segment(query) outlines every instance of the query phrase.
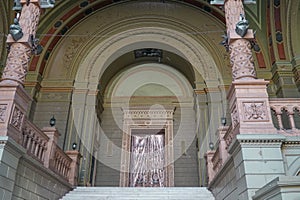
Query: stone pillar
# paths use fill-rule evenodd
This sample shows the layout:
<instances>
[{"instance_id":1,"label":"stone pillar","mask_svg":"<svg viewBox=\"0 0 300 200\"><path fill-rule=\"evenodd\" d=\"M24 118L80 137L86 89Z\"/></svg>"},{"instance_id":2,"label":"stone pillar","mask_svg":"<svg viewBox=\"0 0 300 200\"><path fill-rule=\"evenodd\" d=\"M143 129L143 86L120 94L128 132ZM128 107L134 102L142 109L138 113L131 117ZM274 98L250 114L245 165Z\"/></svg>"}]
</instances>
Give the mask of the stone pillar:
<instances>
[{"instance_id":1,"label":"stone pillar","mask_svg":"<svg viewBox=\"0 0 300 200\"><path fill-rule=\"evenodd\" d=\"M55 154L54 156L57 146L57 142L60 134L59 134L58 130L54 127L45 127L41 130L49 137L49 140L47 144L47 149L45 153L44 162L44 166L47 168L49 168L50 162L50 160L54 158Z\"/></svg>"},{"instance_id":2,"label":"stone pillar","mask_svg":"<svg viewBox=\"0 0 300 200\"><path fill-rule=\"evenodd\" d=\"M253 30L247 29L244 35L239 35L237 30L237 25L241 20L241 16L245 16L244 8L243 5L242 0L225 0L225 14L227 30L228 44L229 45L230 59L232 67L232 74L233 80L244 79L255 79L256 75L251 47L249 39L254 39Z\"/></svg>"},{"instance_id":3,"label":"stone pillar","mask_svg":"<svg viewBox=\"0 0 300 200\"><path fill-rule=\"evenodd\" d=\"M216 173L215 172L213 169L213 164L212 159L215 153L215 151L208 151L207 153L206 151L205 157L206 161L207 171L208 184L210 184L210 183L214 178Z\"/></svg>"},{"instance_id":4,"label":"stone pillar","mask_svg":"<svg viewBox=\"0 0 300 200\"><path fill-rule=\"evenodd\" d=\"M72 162L70 168L71 168L68 176L68 180L71 185L76 186L78 185L78 180L79 164L80 160L82 156L81 155L78 151L66 151L66 153L72 160Z\"/></svg>"},{"instance_id":5,"label":"stone pillar","mask_svg":"<svg viewBox=\"0 0 300 200\"><path fill-rule=\"evenodd\" d=\"M12 194L14 189L17 171L19 160L20 159L22 155L26 154L26 150L19 145L12 139L10 137L4 136L0 136L0 195L1 199L9 200L12 199Z\"/></svg>"},{"instance_id":6,"label":"stone pillar","mask_svg":"<svg viewBox=\"0 0 300 200\"><path fill-rule=\"evenodd\" d=\"M239 33L247 22L244 17L245 14L243 6L242 0L225 0L225 12L230 58L232 66L232 73L233 81L228 94L229 105L232 123L232 133L235 138L229 148L229 152L234 160L235 173L237 184L237 199L242 199L244 200L251 199L255 191L277 176L284 174L283 161L281 150L282 136L278 135L272 121L267 90L267 85L269 82L262 79L257 79L254 66L250 42L249 40L254 39L254 35L252 30L248 30L243 34Z\"/></svg>"},{"instance_id":7,"label":"stone pillar","mask_svg":"<svg viewBox=\"0 0 300 200\"><path fill-rule=\"evenodd\" d=\"M233 82L229 91L228 96L230 107L231 116L233 133L234 135L241 134L276 134L277 132L274 126L272 121L270 108L266 86L268 83L267 81L260 79L253 79L251 80L237 80Z\"/></svg>"},{"instance_id":8,"label":"stone pillar","mask_svg":"<svg viewBox=\"0 0 300 200\"><path fill-rule=\"evenodd\" d=\"M16 82L22 85L24 84L26 74L28 70L28 66L31 56L33 45L32 41L35 37L36 32L38 23L40 17L41 11L38 0L31 0L27 1L22 1L23 5L22 11L19 20L19 24L22 30L23 36L19 40L15 41L12 35L8 35L7 42L10 46L10 50L8 56L5 69L4 70L2 78L2 83L10 84Z\"/></svg>"}]
</instances>

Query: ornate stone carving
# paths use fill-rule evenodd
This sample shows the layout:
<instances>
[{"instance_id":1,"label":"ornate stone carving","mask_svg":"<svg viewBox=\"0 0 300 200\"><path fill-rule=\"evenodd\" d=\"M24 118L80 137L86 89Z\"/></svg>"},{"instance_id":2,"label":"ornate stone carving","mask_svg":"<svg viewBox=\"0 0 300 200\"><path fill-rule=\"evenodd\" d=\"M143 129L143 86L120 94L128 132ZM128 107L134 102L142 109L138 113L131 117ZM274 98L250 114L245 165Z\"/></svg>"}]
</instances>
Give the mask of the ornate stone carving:
<instances>
[{"instance_id":1,"label":"ornate stone carving","mask_svg":"<svg viewBox=\"0 0 300 200\"><path fill-rule=\"evenodd\" d=\"M2 79L5 80L5 79L14 80L22 84L24 83L26 74L28 69L28 65L30 58L31 52L31 48L23 44L19 43L15 43L11 45L10 51L8 55L6 66L4 70Z\"/></svg>"},{"instance_id":2,"label":"ornate stone carving","mask_svg":"<svg viewBox=\"0 0 300 200\"><path fill-rule=\"evenodd\" d=\"M242 79L252 79L256 78L254 63L252 55L251 46L249 39L254 39L253 34L247 35L248 29L248 24L245 30L239 30L237 34L236 30L240 25L243 26L246 24L245 15L242 0L226 0L225 3L225 13L227 30L229 49L231 59L232 71L233 80ZM244 35L247 39L243 39ZM239 36L239 31L241 33Z\"/></svg>"},{"instance_id":3,"label":"ornate stone carving","mask_svg":"<svg viewBox=\"0 0 300 200\"><path fill-rule=\"evenodd\" d=\"M267 112L265 102L245 102L243 103L244 113L244 120L256 121L257 120L267 120Z\"/></svg>"},{"instance_id":4,"label":"ornate stone carving","mask_svg":"<svg viewBox=\"0 0 300 200\"><path fill-rule=\"evenodd\" d=\"M6 116L7 105L6 104L2 104L1 106L0 104L0 123L1 123L5 122Z\"/></svg>"},{"instance_id":5,"label":"ornate stone carving","mask_svg":"<svg viewBox=\"0 0 300 200\"><path fill-rule=\"evenodd\" d=\"M20 25L22 28L24 34L32 35L35 36L41 12L39 6L33 3L29 3L28 5L23 5L22 12L20 18Z\"/></svg>"},{"instance_id":6,"label":"ornate stone carving","mask_svg":"<svg viewBox=\"0 0 300 200\"><path fill-rule=\"evenodd\" d=\"M18 107L15 107L13 113L10 124L16 128L16 129L21 130L22 126L22 125L24 114Z\"/></svg>"},{"instance_id":7,"label":"ornate stone carving","mask_svg":"<svg viewBox=\"0 0 300 200\"><path fill-rule=\"evenodd\" d=\"M134 110L124 109L124 119L144 119L173 119L173 116L174 110L148 110L144 108L144 110Z\"/></svg>"},{"instance_id":8,"label":"ornate stone carving","mask_svg":"<svg viewBox=\"0 0 300 200\"><path fill-rule=\"evenodd\" d=\"M254 64L253 57L251 49L251 45L249 41L245 39L238 39L240 40L236 40L229 45L230 57L231 55L232 75L234 80L238 79L247 78L254 78L256 77L256 73L254 68Z\"/></svg>"},{"instance_id":9,"label":"ornate stone carving","mask_svg":"<svg viewBox=\"0 0 300 200\"><path fill-rule=\"evenodd\" d=\"M225 1L225 16L226 20L227 32L233 31L235 32L236 25L239 21L240 20L240 16L241 14L243 15L245 14L243 5L242 0L229 0Z\"/></svg>"},{"instance_id":10,"label":"ornate stone carving","mask_svg":"<svg viewBox=\"0 0 300 200\"><path fill-rule=\"evenodd\" d=\"M235 106L231 114L232 122L232 124L233 128L237 126L239 123L239 118L238 114L237 109Z\"/></svg>"},{"instance_id":11,"label":"ornate stone carving","mask_svg":"<svg viewBox=\"0 0 300 200\"><path fill-rule=\"evenodd\" d=\"M71 39L71 42L69 46L67 46L66 51L66 52L63 59L64 61L64 66L67 70L68 69L71 67L70 65L73 59L76 52L77 52L78 48L86 39L87 38L79 37L77 38Z\"/></svg>"},{"instance_id":12,"label":"ornate stone carving","mask_svg":"<svg viewBox=\"0 0 300 200\"><path fill-rule=\"evenodd\" d=\"M29 3L27 6L26 3L23 7L19 22L24 34L22 38L16 42L9 41L11 44L10 51L8 55L6 66L3 73L2 80L12 80L23 84L26 76L29 61L30 61L31 52L30 39L35 37L36 30L41 12L39 6L33 3Z\"/></svg>"}]
</instances>

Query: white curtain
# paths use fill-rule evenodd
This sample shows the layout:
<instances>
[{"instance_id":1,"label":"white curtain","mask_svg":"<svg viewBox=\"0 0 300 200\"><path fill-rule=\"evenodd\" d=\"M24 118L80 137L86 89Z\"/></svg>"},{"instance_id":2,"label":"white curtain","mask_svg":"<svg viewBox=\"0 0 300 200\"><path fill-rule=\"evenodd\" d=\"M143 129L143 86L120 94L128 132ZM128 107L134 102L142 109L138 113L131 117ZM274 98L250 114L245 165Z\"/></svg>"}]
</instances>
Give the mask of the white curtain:
<instances>
[{"instance_id":1,"label":"white curtain","mask_svg":"<svg viewBox=\"0 0 300 200\"><path fill-rule=\"evenodd\" d=\"M155 135L136 136L132 136L131 152L130 175L130 187L164 187L165 185L164 157L164 135L160 134Z\"/></svg>"}]
</instances>

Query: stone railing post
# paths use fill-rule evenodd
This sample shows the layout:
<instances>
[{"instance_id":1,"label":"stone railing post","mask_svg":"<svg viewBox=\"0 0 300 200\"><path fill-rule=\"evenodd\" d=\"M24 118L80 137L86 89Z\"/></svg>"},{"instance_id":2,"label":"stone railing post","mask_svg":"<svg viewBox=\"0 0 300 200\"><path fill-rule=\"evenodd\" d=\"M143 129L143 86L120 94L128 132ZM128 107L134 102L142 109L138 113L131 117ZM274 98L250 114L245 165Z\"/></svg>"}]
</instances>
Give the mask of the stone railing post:
<instances>
[{"instance_id":1,"label":"stone railing post","mask_svg":"<svg viewBox=\"0 0 300 200\"><path fill-rule=\"evenodd\" d=\"M78 185L78 179L79 167L79 163L82 156L81 156L80 152L73 150L75 151L66 151L66 153L72 160L70 167L70 170L68 176L68 180L71 185L76 186Z\"/></svg>"},{"instance_id":2,"label":"stone railing post","mask_svg":"<svg viewBox=\"0 0 300 200\"><path fill-rule=\"evenodd\" d=\"M215 153L215 151L207 151L205 155L206 163L207 170L208 184L212 181L215 176L216 173L215 172L213 169L213 164L212 159Z\"/></svg>"},{"instance_id":3,"label":"stone railing post","mask_svg":"<svg viewBox=\"0 0 300 200\"><path fill-rule=\"evenodd\" d=\"M46 151L44 159L44 166L48 168L49 168L50 162L54 157L55 155L54 156L57 146L57 142L60 134L59 134L58 130L54 127L44 127L42 130L49 138L48 144L46 146Z\"/></svg>"},{"instance_id":4,"label":"stone railing post","mask_svg":"<svg viewBox=\"0 0 300 200\"><path fill-rule=\"evenodd\" d=\"M225 161L226 161L229 156L229 154L226 148L227 148L227 145L225 140L224 137L228 129L228 126L223 126L218 129L219 133L219 147L218 147L219 149L220 157L222 161L222 165L223 165Z\"/></svg>"}]
</instances>

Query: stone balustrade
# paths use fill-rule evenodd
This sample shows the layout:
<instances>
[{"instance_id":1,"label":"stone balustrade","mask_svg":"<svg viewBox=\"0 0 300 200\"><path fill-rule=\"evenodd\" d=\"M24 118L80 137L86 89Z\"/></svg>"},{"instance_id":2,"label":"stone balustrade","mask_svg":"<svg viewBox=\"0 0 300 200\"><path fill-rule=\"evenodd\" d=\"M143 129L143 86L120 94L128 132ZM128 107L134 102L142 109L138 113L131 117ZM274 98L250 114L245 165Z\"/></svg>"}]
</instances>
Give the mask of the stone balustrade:
<instances>
[{"instance_id":1,"label":"stone balustrade","mask_svg":"<svg viewBox=\"0 0 300 200\"><path fill-rule=\"evenodd\" d=\"M207 164L208 164L211 166L209 174L209 182L213 179L215 175L219 172L223 165L227 160L229 156L229 154L227 150L232 141L232 139L231 137L229 144L225 137L227 137L227 140L230 135L233 135L231 129L232 131L231 126L220 126L222 127L218 128L217 133L219 136L218 140L216 144L216 150L214 151L209 151L209 154L206 155L207 160Z\"/></svg>"},{"instance_id":2,"label":"stone balustrade","mask_svg":"<svg viewBox=\"0 0 300 200\"><path fill-rule=\"evenodd\" d=\"M49 140L48 136L44 133L36 126L32 123L26 119L25 118L24 127L22 133L23 134L22 145L27 151L27 153L37 160L42 163L44 162L45 155L47 148L46 144L47 144Z\"/></svg>"},{"instance_id":3,"label":"stone balustrade","mask_svg":"<svg viewBox=\"0 0 300 200\"><path fill-rule=\"evenodd\" d=\"M59 133L55 127L46 127L41 130L35 125L31 122L25 118L23 127L22 132L22 146L26 149L28 154L33 158L38 161L46 167L53 171L65 179L73 185L77 185L77 179L78 167L80 156L79 152L75 151L69 151L65 153L57 144Z\"/></svg>"},{"instance_id":4,"label":"stone balustrade","mask_svg":"<svg viewBox=\"0 0 300 200\"><path fill-rule=\"evenodd\" d=\"M63 151L59 148L57 147L54 154L54 158L51 159L50 162L49 168L54 171L58 174L59 174L65 178L68 179L69 175L70 168L72 161L72 159Z\"/></svg>"},{"instance_id":5,"label":"stone balustrade","mask_svg":"<svg viewBox=\"0 0 300 200\"><path fill-rule=\"evenodd\" d=\"M286 135L299 135L300 133L300 112L299 114L300 108L300 99L284 98L281 99L270 99L270 107L273 112L273 116L275 116L274 124L275 126L279 131L279 133Z\"/></svg>"}]
</instances>

